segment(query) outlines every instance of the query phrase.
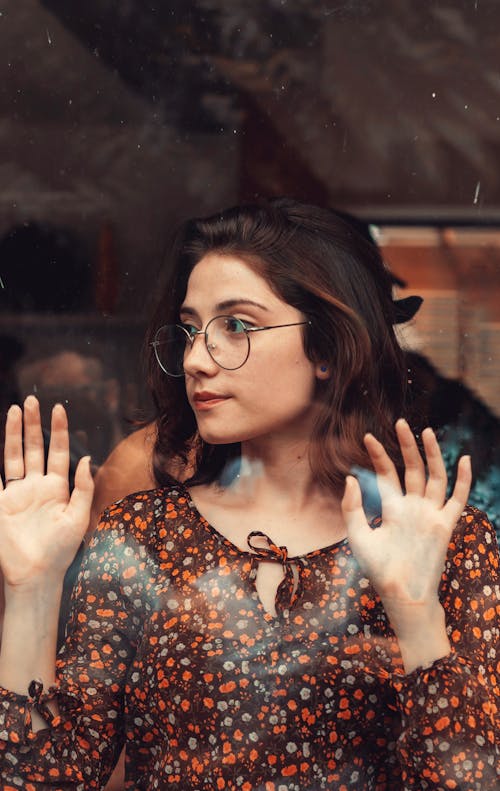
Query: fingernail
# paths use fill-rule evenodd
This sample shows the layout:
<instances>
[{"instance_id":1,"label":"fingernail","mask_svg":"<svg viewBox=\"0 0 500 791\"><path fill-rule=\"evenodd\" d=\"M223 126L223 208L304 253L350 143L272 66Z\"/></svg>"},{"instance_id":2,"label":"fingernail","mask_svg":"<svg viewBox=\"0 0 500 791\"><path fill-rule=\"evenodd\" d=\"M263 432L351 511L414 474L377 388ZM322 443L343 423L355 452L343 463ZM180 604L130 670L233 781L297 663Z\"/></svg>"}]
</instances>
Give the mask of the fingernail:
<instances>
[{"instance_id":1,"label":"fingernail","mask_svg":"<svg viewBox=\"0 0 500 791\"><path fill-rule=\"evenodd\" d=\"M375 436L375 435L370 432L366 432L364 436L365 443L367 439L371 441L380 445L381 445L381 443Z\"/></svg>"}]
</instances>

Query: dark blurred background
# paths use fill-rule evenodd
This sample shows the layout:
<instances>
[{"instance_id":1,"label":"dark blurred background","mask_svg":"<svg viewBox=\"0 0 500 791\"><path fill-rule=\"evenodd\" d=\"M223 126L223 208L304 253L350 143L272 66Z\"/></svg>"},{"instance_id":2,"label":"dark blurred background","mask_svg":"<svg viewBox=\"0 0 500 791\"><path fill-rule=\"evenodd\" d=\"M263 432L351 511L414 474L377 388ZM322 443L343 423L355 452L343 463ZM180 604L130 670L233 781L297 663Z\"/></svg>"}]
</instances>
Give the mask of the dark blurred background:
<instances>
[{"instance_id":1,"label":"dark blurred background","mask_svg":"<svg viewBox=\"0 0 500 791\"><path fill-rule=\"evenodd\" d=\"M420 292L425 301L414 322L402 329L402 343L425 354L438 373L468 387L494 415L500 414L500 60L500 6L497 0L344 0L170 0L4 0L0 12L0 317L1 399L5 404L33 389L67 403L79 441L89 446L98 463L131 426L130 419L148 406L141 378L141 340L167 238L180 219L260 196L289 194L352 212L371 224L391 268L405 283L399 296Z\"/></svg>"}]
</instances>

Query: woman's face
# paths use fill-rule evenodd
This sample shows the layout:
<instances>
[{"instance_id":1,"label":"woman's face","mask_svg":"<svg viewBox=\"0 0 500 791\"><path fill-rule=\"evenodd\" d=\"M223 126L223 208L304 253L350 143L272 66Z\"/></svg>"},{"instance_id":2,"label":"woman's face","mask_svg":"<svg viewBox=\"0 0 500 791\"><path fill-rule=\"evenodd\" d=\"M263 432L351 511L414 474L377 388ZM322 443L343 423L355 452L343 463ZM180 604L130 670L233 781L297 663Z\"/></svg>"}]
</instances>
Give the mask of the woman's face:
<instances>
[{"instance_id":1,"label":"woman's face","mask_svg":"<svg viewBox=\"0 0 500 791\"><path fill-rule=\"evenodd\" d=\"M244 365L236 370L223 370L209 355L202 335L196 336L192 348L188 348L184 362L185 377L188 400L196 416L199 431L204 440L212 444L243 442L273 437L301 442L309 439L315 410L313 400L317 376L324 378L319 366L306 357L303 346L303 326L289 326L249 334L250 354ZM180 311L180 321L198 330L205 328L210 320L219 315L231 315L241 320L248 326L278 325L304 321L305 317L298 310L281 300L272 290L266 280L238 257L209 253L195 266L189 278L186 296Z\"/></svg>"}]
</instances>

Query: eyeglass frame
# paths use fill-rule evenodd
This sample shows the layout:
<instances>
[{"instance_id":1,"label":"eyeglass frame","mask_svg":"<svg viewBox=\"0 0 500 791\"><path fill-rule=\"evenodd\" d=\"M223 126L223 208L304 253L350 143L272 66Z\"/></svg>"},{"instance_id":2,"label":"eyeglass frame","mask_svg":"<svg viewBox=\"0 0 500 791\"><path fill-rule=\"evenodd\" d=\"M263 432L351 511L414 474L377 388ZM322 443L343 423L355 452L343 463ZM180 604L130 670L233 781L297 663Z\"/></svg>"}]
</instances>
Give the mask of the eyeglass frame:
<instances>
[{"instance_id":1,"label":"eyeglass frame","mask_svg":"<svg viewBox=\"0 0 500 791\"><path fill-rule=\"evenodd\" d=\"M205 340L205 347L211 359L220 368L224 370L239 370L247 361L250 355L251 350L249 333L293 326L300 326L307 325L312 326L312 322L308 320L277 325L268 325L256 327L247 327L244 321L232 315L221 314L213 317L208 321L205 329L195 330L191 335L183 324L163 325L155 332L155 338L150 344L153 348L157 362L162 370L169 376L176 378L181 378L185 376L185 372L178 374L173 374L166 370L159 358L157 350L159 343L157 339L158 334L166 327L175 327L181 329L185 334L191 345L192 350L195 340L198 335L203 335ZM226 319L231 319L241 324L243 330L247 338L248 344L248 350L244 361L239 365L234 368L227 368L219 363L213 356L209 347L207 332L210 324L216 320L221 318Z\"/></svg>"}]
</instances>

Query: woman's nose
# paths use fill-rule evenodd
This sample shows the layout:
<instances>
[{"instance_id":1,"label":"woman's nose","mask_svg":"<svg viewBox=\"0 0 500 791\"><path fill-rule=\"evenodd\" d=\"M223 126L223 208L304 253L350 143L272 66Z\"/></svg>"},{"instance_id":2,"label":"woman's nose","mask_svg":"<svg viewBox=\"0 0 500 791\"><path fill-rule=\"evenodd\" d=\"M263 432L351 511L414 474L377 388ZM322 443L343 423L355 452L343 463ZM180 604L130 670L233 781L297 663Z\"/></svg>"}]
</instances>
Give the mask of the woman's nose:
<instances>
[{"instance_id":1,"label":"woman's nose","mask_svg":"<svg viewBox=\"0 0 500 791\"><path fill-rule=\"evenodd\" d=\"M184 355L184 360L183 365L185 373L193 375L200 371L207 373L212 373L217 371L219 367L208 352L205 333L197 333L190 342L187 343Z\"/></svg>"}]
</instances>

